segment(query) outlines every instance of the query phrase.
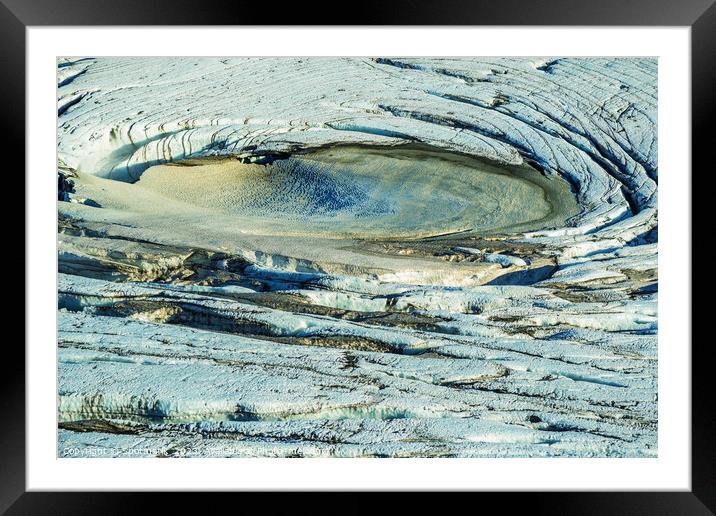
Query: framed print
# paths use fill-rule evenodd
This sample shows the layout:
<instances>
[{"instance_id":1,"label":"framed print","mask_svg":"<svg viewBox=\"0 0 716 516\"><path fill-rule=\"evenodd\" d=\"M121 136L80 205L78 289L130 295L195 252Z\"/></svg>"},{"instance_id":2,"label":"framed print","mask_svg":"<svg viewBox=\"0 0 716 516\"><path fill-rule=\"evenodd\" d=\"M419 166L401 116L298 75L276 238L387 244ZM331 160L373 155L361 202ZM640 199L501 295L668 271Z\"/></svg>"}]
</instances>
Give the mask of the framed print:
<instances>
[{"instance_id":1,"label":"framed print","mask_svg":"<svg viewBox=\"0 0 716 516\"><path fill-rule=\"evenodd\" d=\"M3 2L7 154L23 156L26 182L26 348L7 362L3 505L9 514L124 512L158 500L165 511L181 501L135 491L468 491L494 497L520 492L513 502L537 512L707 514L714 510L712 422L706 346L691 337L691 170L704 164L712 110L715 8L707 1L657 7L651 2L500 4L361 5L349 23L301 9L237 4L199 6L182 2L103 4L61 2Z\"/></svg>"}]
</instances>

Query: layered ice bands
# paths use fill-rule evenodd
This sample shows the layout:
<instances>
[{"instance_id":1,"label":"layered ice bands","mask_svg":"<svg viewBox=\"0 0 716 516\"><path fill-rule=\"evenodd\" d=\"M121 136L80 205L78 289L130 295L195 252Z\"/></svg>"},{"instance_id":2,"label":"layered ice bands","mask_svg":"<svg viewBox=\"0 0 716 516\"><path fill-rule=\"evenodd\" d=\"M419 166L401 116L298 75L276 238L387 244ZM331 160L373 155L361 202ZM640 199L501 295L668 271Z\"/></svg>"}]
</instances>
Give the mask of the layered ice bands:
<instances>
[{"instance_id":1,"label":"layered ice bands","mask_svg":"<svg viewBox=\"0 0 716 516\"><path fill-rule=\"evenodd\" d=\"M654 456L657 452L657 63L655 59L609 58L60 58L58 61L59 312L59 456L265 456L418 457Z\"/></svg>"}]
</instances>

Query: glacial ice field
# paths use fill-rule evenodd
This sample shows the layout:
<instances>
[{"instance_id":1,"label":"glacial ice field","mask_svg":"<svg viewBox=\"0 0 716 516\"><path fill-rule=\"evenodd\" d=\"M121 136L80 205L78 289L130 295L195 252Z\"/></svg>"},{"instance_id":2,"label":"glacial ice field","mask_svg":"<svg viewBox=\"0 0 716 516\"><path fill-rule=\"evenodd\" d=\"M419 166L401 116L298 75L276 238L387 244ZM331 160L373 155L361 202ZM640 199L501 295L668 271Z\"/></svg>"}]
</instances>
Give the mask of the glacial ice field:
<instances>
[{"instance_id":1,"label":"glacial ice field","mask_svg":"<svg viewBox=\"0 0 716 516\"><path fill-rule=\"evenodd\" d=\"M58 59L58 457L652 457L657 455L657 182L657 60L638 58L78 58Z\"/></svg>"}]
</instances>

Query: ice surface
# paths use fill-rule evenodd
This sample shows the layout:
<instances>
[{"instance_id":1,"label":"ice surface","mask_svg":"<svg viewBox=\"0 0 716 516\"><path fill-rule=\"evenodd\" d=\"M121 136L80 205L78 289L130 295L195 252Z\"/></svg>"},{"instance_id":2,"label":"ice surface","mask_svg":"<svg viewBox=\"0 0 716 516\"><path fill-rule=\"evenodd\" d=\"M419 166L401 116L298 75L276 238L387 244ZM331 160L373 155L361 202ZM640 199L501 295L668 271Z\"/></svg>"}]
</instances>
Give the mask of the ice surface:
<instances>
[{"instance_id":1,"label":"ice surface","mask_svg":"<svg viewBox=\"0 0 716 516\"><path fill-rule=\"evenodd\" d=\"M477 457L574 456L649 457L657 454L657 183L657 61L649 58L98 58L58 59L58 174L72 182L59 201L59 449L59 456L340 457Z\"/></svg>"}]
</instances>

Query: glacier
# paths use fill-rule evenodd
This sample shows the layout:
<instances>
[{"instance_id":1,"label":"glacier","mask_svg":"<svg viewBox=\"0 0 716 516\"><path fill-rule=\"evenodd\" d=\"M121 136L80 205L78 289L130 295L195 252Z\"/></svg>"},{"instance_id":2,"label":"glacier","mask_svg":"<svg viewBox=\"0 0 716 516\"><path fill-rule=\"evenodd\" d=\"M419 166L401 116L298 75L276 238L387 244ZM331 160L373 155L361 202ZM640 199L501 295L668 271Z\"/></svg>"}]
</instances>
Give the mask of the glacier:
<instances>
[{"instance_id":1,"label":"glacier","mask_svg":"<svg viewBox=\"0 0 716 516\"><path fill-rule=\"evenodd\" d=\"M657 455L658 227L657 60L649 58L357 58L64 57L57 60L58 171L58 457L652 457Z\"/></svg>"}]
</instances>

